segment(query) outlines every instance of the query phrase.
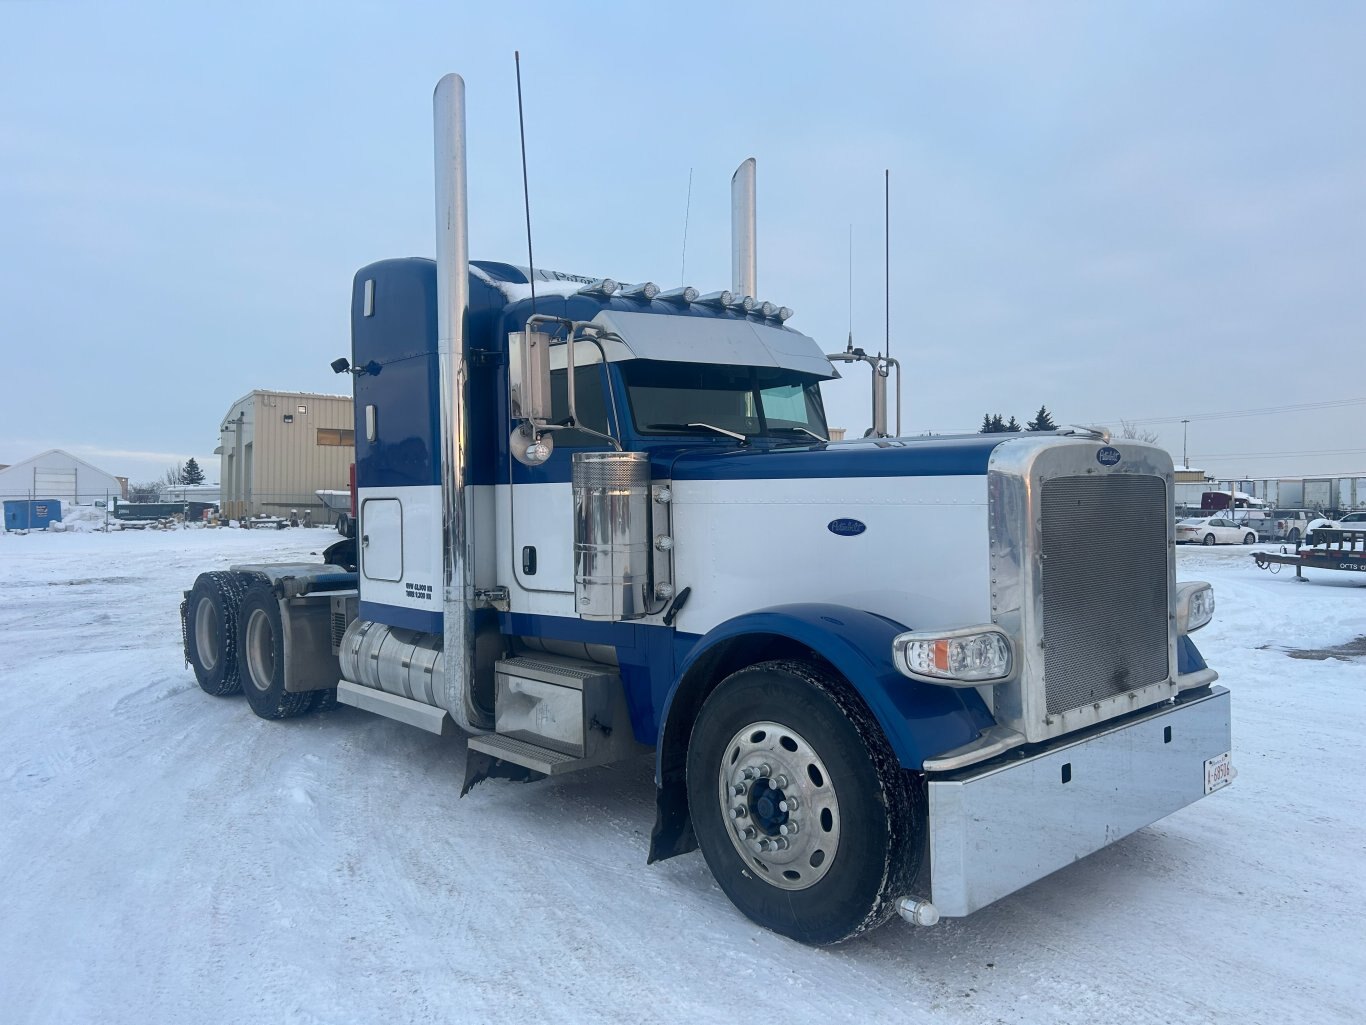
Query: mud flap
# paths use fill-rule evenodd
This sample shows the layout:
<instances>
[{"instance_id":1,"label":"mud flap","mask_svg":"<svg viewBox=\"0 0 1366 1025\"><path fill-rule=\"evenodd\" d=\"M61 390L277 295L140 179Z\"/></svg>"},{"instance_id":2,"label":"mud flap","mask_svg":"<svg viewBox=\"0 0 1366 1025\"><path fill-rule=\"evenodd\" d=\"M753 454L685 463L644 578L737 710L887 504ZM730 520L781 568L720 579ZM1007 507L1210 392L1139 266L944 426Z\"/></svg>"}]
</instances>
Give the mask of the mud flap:
<instances>
[{"instance_id":1,"label":"mud flap","mask_svg":"<svg viewBox=\"0 0 1366 1025\"><path fill-rule=\"evenodd\" d=\"M487 779L502 779L514 782L534 782L546 778L544 774L476 750L470 749L467 753L464 782L459 796L464 797L475 786Z\"/></svg>"}]
</instances>

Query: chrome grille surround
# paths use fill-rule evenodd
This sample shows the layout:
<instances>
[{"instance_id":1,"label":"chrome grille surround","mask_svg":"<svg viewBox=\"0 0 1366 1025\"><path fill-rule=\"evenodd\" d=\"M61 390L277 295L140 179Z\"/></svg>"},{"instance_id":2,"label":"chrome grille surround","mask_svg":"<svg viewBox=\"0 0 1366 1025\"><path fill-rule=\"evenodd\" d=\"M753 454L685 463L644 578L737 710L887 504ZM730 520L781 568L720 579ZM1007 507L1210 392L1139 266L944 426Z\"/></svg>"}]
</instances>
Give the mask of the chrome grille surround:
<instances>
[{"instance_id":1,"label":"chrome grille surround","mask_svg":"<svg viewBox=\"0 0 1366 1025\"><path fill-rule=\"evenodd\" d=\"M988 472L992 620L1017 639L1017 676L992 688L992 708L999 725L1018 732L1030 743L1050 739L1173 697L1176 660L1174 539L1172 462L1165 450L1132 441L1110 442L1122 455L1117 465L1103 466L1095 457L1104 444L1096 439L1046 437L1011 439L994 450Z\"/></svg>"}]
</instances>

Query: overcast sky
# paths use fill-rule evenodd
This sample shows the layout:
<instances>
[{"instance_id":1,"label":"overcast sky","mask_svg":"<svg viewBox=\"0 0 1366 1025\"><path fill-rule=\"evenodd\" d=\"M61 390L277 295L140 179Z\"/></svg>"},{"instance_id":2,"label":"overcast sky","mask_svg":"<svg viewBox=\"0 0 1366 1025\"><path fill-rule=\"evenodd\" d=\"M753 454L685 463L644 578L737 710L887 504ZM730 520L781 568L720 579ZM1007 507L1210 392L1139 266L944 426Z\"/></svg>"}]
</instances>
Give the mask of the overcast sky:
<instances>
[{"instance_id":1,"label":"overcast sky","mask_svg":"<svg viewBox=\"0 0 1366 1025\"><path fill-rule=\"evenodd\" d=\"M850 329L849 236L853 236L852 327L857 344L876 348L883 340L883 168L891 169L892 351L905 365L906 433L976 428L986 410L1027 419L1045 402L1059 422L1140 422L1181 458L1181 418L1189 418L1190 462L1223 476L1366 472L1366 202L1366 5L1329 3L955 4L556 4L101 4L0 2L0 352L0 464L61 446L113 473L143 479L192 454L216 480L217 427L232 401L254 388L343 391L327 364L349 350L348 295L354 270L380 257L432 254L431 90L442 73L457 70L467 81L472 256L525 263L513 50L522 50L536 263L578 273L679 285L690 168L686 281L706 291L729 286L729 177L743 157L758 157L759 295L798 311L791 325L840 350ZM859 432L868 424L866 375L860 366L826 391L832 422Z\"/></svg>"}]
</instances>

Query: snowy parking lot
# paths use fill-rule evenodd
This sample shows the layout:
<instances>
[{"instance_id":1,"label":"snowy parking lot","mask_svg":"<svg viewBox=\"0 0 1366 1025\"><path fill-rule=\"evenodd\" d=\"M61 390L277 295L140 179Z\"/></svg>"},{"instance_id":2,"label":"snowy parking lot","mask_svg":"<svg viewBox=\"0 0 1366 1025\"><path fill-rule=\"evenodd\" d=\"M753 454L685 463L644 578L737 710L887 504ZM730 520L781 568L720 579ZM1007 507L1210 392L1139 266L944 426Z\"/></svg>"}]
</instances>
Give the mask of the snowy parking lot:
<instances>
[{"instance_id":1,"label":"snowy parking lot","mask_svg":"<svg viewBox=\"0 0 1366 1025\"><path fill-rule=\"evenodd\" d=\"M465 744L346 708L276 724L252 717L243 699L205 696L182 661L177 605L197 573L241 561L310 559L336 536L324 530L0 534L0 683L8 706L0 726L0 825L0 1019L9 1023L740 1021L784 1022L1359 1023L1366 1003L1366 801L1363 797L1366 660L1352 644L1366 634L1366 578L1309 570L1309 584L1255 570L1248 547L1179 549L1178 577L1213 581L1219 610L1197 642L1233 693L1235 785L971 916L919 931L900 922L834 949L811 950L755 927L730 906L696 853L648 868L644 862L654 809L650 759L529 785L488 782L459 799Z\"/></svg>"}]
</instances>

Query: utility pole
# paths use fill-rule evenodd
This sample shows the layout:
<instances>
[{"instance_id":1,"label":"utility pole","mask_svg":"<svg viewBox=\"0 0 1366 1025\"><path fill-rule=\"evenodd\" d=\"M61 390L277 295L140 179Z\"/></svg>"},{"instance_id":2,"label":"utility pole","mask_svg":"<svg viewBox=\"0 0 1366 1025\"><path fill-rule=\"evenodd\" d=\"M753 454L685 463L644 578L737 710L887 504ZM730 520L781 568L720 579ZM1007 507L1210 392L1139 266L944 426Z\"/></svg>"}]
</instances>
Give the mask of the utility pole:
<instances>
[{"instance_id":1,"label":"utility pole","mask_svg":"<svg viewBox=\"0 0 1366 1025\"><path fill-rule=\"evenodd\" d=\"M1183 465L1185 469L1189 469L1189 464L1187 452L1187 431L1188 419L1182 419L1183 429Z\"/></svg>"}]
</instances>

